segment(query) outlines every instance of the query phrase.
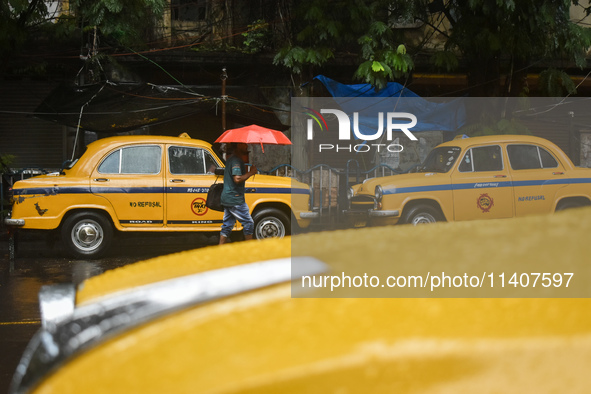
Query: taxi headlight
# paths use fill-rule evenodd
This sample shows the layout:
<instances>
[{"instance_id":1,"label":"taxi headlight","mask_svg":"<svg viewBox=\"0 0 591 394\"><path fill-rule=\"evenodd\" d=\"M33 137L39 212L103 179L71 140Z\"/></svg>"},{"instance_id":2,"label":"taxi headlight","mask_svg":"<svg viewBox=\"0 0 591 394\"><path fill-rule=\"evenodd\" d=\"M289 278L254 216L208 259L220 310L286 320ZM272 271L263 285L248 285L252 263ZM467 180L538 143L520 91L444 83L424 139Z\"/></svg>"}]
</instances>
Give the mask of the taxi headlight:
<instances>
[{"instance_id":1,"label":"taxi headlight","mask_svg":"<svg viewBox=\"0 0 591 394\"><path fill-rule=\"evenodd\" d=\"M378 184L375 188L375 198L377 203L381 202L383 195L383 190L381 186L379 185Z\"/></svg>"}]
</instances>

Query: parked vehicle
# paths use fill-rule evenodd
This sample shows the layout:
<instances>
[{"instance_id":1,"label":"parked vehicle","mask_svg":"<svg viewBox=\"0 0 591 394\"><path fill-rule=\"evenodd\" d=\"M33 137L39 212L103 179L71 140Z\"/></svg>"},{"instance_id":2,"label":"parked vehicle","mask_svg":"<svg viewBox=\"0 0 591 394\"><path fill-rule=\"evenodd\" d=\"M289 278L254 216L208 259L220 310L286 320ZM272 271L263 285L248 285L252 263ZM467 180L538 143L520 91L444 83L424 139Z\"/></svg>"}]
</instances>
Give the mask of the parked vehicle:
<instances>
[{"instance_id":1,"label":"parked vehicle","mask_svg":"<svg viewBox=\"0 0 591 394\"><path fill-rule=\"evenodd\" d=\"M4 221L9 227L21 230L59 231L66 247L72 255L83 258L97 258L107 251L115 231L130 232L220 231L223 213L206 208L205 202L209 188L214 182L223 183L223 176L215 175L224 165L209 143L186 137L140 136L121 136L101 139L90 144L80 159L58 173L39 176L16 182L12 189L13 205L11 215ZM305 229L315 213L309 212L309 186L291 179L265 175L256 175L246 182L246 201L255 220L255 238L280 237L290 234L292 225Z\"/></svg>"},{"instance_id":2,"label":"parked vehicle","mask_svg":"<svg viewBox=\"0 0 591 394\"><path fill-rule=\"evenodd\" d=\"M591 169L575 167L569 158L559 147L547 140L531 136L516 135L512 136L491 136L455 139L439 145L431 151L425 161L411 173L368 179L361 184L354 185L348 192L349 206L345 213L354 226L429 223L441 221L455 221L506 218L553 212L591 204Z\"/></svg>"}]
</instances>

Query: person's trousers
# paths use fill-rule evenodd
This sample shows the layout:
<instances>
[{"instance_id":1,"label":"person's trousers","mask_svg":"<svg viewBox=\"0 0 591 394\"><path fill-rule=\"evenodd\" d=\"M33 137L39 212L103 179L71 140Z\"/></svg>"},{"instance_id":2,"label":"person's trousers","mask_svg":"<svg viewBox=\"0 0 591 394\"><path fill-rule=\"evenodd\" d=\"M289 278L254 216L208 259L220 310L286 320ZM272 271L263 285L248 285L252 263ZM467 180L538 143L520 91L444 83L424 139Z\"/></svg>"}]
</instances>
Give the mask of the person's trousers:
<instances>
[{"instance_id":1,"label":"person's trousers","mask_svg":"<svg viewBox=\"0 0 591 394\"><path fill-rule=\"evenodd\" d=\"M229 207L225 206L224 213L223 222L221 230L221 236L229 237L234 226L237 219L242 225L243 229L244 235L252 235L254 232L254 222L250 214L248 206L246 203L244 203L233 207Z\"/></svg>"}]
</instances>

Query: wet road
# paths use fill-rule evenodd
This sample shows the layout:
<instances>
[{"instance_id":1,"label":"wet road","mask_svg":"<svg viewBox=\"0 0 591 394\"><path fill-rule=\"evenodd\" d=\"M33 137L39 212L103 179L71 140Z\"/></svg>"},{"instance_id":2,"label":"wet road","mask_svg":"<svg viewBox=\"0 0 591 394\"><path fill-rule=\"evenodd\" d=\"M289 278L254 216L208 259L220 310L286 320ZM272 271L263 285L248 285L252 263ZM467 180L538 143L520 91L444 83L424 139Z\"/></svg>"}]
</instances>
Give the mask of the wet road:
<instances>
[{"instance_id":1,"label":"wet road","mask_svg":"<svg viewBox=\"0 0 591 394\"><path fill-rule=\"evenodd\" d=\"M215 244L217 240L215 235L207 236L199 234L185 234L181 235L149 235L126 237L118 239L110 252L105 258L97 260L75 260L68 257L58 240L52 245L44 238L37 236L20 237L13 271L11 273L8 251L8 243L6 237L0 237L0 393L6 393L13 374L24 349L29 340L40 327L40 315L37 296L41 286L59 283L71 283L78 284L90 277L128 264L158 256Z\"/></svg>"}]
</instances>

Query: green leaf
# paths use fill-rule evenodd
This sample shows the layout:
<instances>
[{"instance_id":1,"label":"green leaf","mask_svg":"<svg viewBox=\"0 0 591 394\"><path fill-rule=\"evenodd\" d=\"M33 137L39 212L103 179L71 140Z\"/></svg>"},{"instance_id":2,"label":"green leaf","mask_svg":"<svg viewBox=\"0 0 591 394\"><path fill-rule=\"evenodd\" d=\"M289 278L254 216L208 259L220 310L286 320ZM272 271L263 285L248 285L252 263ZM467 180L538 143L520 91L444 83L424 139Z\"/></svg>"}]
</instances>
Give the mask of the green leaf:
<instances>
[{"instance_id":1,"label":"green leaf","mask_svg":"<svg viewBox=\"0 0 591 394\"><path fill-rule=\"evenodd\" d=\"M371 73L371 67L372 63L371 61L367 61L360 64L354 75L358 79L364 80L364 81L368 82L368 78Z\"/></svg>"},{"instance_id":2,"label":"green leaf","mask_svg":"<svg viewBox=\"0 0 591 394\"><path fill-rule=\"evenodd\" d=\"M336 38L339 36L339 30L338 23L334 22L330 21L332 22L328 22L325 27L328 34L330 34L331 37Z\"/></svg>"},{"instance_id":3,"label":"green leaf","mask_svg":"<svg viewBox=\"0 0 591 394\"><path fill-rule=\"evenodd\" d=\"M550 68L540 73L539 84L541 93L547 96L554 97L561 97L567 94L576 94L576 86L570 77L564 71Z\"/></svg>"},{"instance_id":4,"label":"green leaf","mask_svg":"<svg viewBox=\"0 0 591 394\"><path fill-rule=\"evenodd\" d=\"M381 62L375 61L373 61L372 66L372 71L376 72L383 71L384 71L384 67Z\"/></svg>"},{"instance_id":5,"label":"green leaf","mask_svg":"<svg viewBox=\"0 0 591 394\"><path fill-rule=\"evenodd\" d=\"M378 36L383 34L388 30L388 26L384 23L380 21L376 21L371 24L370 28L370 32L373 34Z\"/></svg>"},{"instance_id":6,"label":"green leaf","mask_svg":"<svg viewBox=\"0 0 591 394\"><path fill-rule=\"evenodd\" d=\"M449 72L453 71L457 69L459 65L459 61L457 57L453 52L449 51L441 51L435 53L431 58L431 60L436 67L444 69Z\"/></svg>"}]
</instances>

